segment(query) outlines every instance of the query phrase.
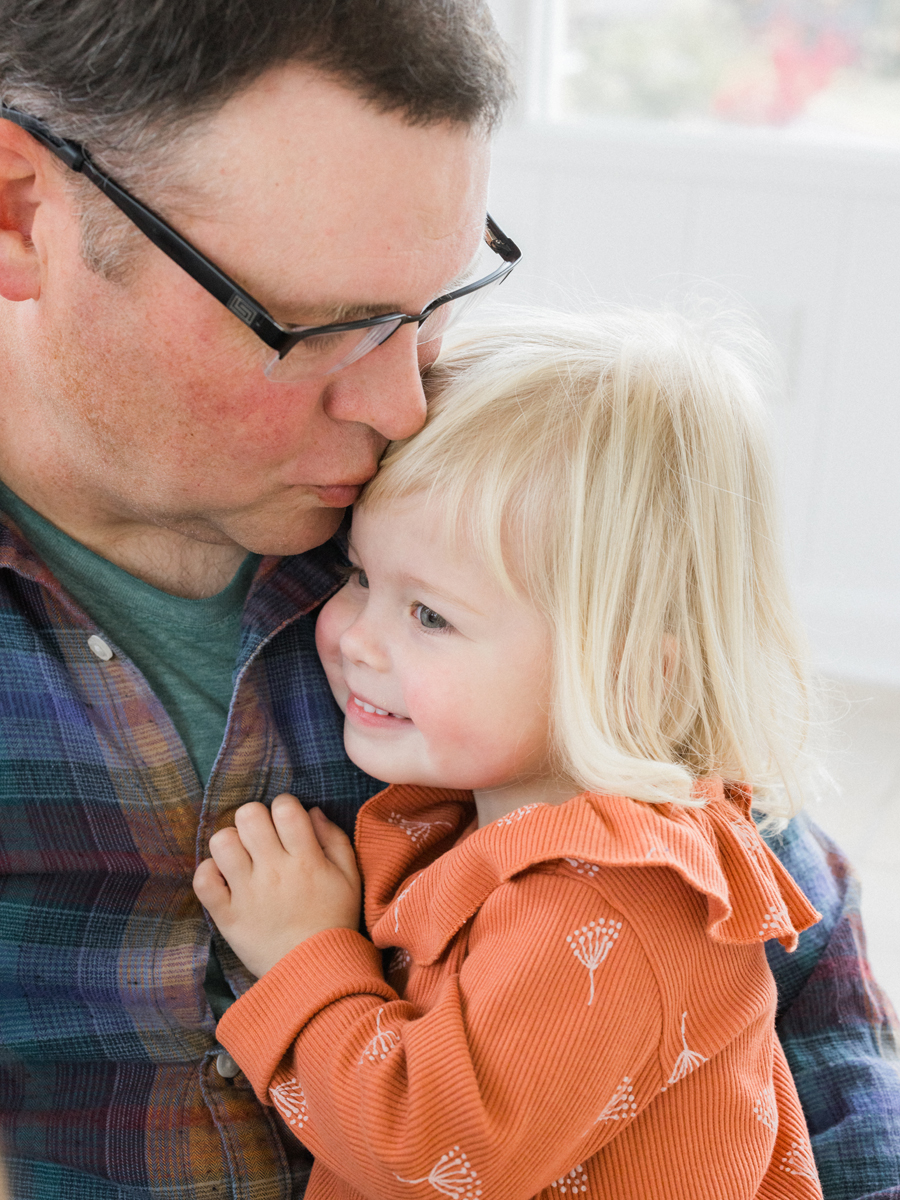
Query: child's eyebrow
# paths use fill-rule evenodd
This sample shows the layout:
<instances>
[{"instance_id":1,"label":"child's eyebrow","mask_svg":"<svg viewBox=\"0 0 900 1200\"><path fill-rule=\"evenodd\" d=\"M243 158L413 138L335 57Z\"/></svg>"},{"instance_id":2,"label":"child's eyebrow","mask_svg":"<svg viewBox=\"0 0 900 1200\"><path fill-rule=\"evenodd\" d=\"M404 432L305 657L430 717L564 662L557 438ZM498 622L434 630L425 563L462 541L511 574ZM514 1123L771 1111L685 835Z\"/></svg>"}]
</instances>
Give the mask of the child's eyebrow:
<instances>
[{"instance_id":1,"label":"child's eyebrow","mask_svg":"<svg viewBox=\"0 0 900 1200\"><path fill-rule=\"evenodd\" d=\"M455 605L463 608L477 616L485 616L481 610L474 607L460 597L443 587L411 575L405 575L400 578L403 584L414 589L420 589L435 596L446 600Z\"/></svg>"}]
</instances>

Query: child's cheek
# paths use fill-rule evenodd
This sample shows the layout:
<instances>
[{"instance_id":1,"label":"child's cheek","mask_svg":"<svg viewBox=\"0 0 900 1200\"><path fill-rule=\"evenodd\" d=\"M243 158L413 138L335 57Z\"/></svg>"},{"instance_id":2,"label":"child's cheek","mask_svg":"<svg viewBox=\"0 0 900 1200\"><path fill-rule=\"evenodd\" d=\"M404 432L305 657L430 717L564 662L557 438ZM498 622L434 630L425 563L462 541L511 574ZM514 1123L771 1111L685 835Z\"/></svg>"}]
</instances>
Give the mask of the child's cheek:
<instances>
[{"instance_id":1,"label":"child's cheek","mask_svg":"<svg viewBox=\"0 0 900 1200\"><path fill-rule=\"evenodd\" d=\"M341 635L349 623L345 612L346 604L341 602L342 593L338 592L323 608L316 623L315 638L317 651L333 694L341 708L346 708L347 690L343 677L342 660L340 645Z\"/></svg>"},{"instance_id":2,"label":"child's cheek","mask_svg":"<svg viewBox=\"0 0 900 1200\"><path fill-rule=\"evenodd\" d=\"M480 774L484 758L491 758L490 737L485 738L483 715L473 709L471 685L459 687L453 673L436 670L419 676L413 681L407 678L403 689L407 710L428 750L430 760L436 765L441 764L453 777L444 786L474 786L470 778L473 771Z\"/></svg>"}]
</instances>

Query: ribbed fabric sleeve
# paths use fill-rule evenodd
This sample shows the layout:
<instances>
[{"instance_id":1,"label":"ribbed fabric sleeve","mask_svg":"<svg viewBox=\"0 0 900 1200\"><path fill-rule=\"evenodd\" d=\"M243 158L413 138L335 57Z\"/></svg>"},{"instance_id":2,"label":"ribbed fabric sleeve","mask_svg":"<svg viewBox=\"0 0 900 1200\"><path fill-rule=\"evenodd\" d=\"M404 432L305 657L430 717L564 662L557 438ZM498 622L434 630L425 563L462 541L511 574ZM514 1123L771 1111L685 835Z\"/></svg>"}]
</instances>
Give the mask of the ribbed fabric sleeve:
<instances>
[{"instance_id":1,"label":"ribbed fabric sleeve","mask_svg":"<svg viewBox=\"0 0 900 1200\"><path fill-rule=\"evenodd\" d=\"M371 942L353 930L339 928L323 931L297 946L258 981L243 998L239 1019L226 1011L216 1028L219 1038L239 1062L247 1064L245 1072L260 1100L269 1104L268 1091L271 1080L281 1060L290 1048L296 1034L321 1010L345 997L362 994L389 1001L397 999L397 994L381 976L381 956Z\"/></svg>"}]
</instances>

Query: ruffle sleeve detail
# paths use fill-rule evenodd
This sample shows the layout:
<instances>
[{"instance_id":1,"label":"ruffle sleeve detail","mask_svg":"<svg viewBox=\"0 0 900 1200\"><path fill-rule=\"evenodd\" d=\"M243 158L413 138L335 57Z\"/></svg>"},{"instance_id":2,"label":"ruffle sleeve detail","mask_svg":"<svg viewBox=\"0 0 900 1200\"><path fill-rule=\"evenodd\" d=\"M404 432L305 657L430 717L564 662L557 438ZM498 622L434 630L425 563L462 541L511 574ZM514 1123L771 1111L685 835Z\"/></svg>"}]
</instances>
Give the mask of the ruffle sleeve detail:
<instances>
[{"instance_id":1,"label":"ruffle sleeve detail","mask_svg":"<svg viewBox=\"0 0 900 1200\"><path fill-rule=\"evenodd\" d=\"M587 879L602 868L671 869L707 900L707 933L718 942L743 944L777 938L789 952L796 947L799 933L820 917L759 835L750 816L750 789L710 780L700 782L694 793L707 801L702 807L651 804L616 795L585 793L559 806L528 805L457 841L474 812L470 794L400 786L391 787L368 802L359 817L360 844L368 848L362 864L367 883L366 917L376 946L404 946L417 963L435 962L451 939L498 885L529 868L556 861Z\"/></svg>"},{"instance_id":2,"label":"ruffle sleeve detail","mask_svg":"<svg viewBox=\"0 0 900 1200\"><path fill-rule=\"evenodd\" d=\"M731 816L724 805L712 805L707 816L716 833L721 869L730 890L721 917L714 917L711 904L708 931L720 941L741 943L776 938L787 951L792 952L797 948L799 933L821 920L821 914L812 906L786 869L763 841L751 819Z\"/></svg>"}]
</instances>

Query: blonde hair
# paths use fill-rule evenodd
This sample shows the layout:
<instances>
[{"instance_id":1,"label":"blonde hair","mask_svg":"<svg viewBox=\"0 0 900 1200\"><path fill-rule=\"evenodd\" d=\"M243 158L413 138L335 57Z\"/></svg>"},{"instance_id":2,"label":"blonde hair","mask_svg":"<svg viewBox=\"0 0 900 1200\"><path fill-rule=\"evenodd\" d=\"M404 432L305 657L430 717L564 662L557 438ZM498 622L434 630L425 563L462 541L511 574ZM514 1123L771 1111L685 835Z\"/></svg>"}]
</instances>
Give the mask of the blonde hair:
<instances>
[{"instance_id":1,"label":"blonde hair","mask_svg":"<svg viewBox=\"0 0 900 1200\"><path fill-rule=\"evenodd\" d=\"M649 802L701 803L690 796L695 779L716 775L754 785L756 807L776 826L797 807L796 769L806 738L808 696L801 639L795 627L779 551L763 403L765 354L761 339L744 325L720 318L695 322L674 314L610 309L589 317L534 312L457 336L428 375L429 412L423 432L389 447L381 469L360 500L367 507L426 492L436 496L450 532L506 586L529 597L550 621L554 645L553 742L560 772L583 789L611 791Z\"/></svg>"}]
</instances>

